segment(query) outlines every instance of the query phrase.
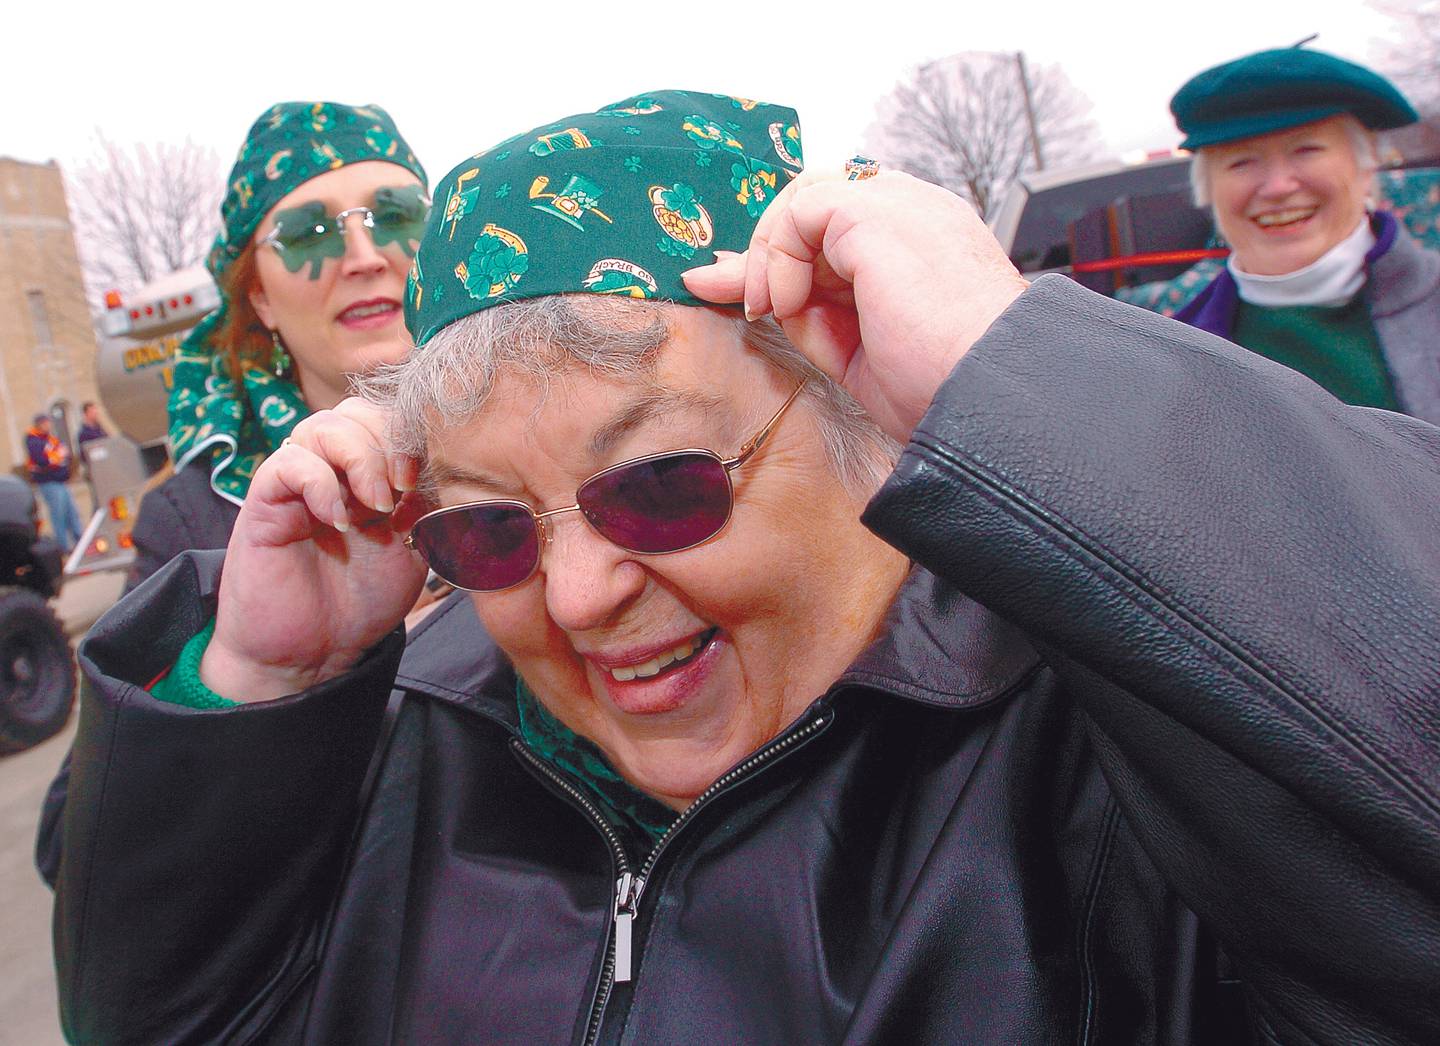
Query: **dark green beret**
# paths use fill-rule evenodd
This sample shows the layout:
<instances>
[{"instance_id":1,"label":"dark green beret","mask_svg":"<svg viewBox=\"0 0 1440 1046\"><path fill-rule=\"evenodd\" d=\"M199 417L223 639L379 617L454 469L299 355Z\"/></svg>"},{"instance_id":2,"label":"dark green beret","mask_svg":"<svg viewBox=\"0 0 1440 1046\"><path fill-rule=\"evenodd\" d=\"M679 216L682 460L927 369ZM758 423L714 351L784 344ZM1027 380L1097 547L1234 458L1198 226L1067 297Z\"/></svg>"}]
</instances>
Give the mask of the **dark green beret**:
<instances>
[{"instance_id":1,"label":"dark green beret","mask_svg":"<svg viewBox=\"0 0 1440 1046\"><path fill-rule=\"evenodd\" d=\"M1392 83L1367 68L1322 52L1289 47L1255 53L1204 71L1187 82L1173 97L1169 106L1179 129L1187 135L1180 147L1192 150L1288 129L1344 113L1352 114L1366 127L1375 131L1399 127L1418 121L1418 113Z\"/></svg>"},{"instance_id":2,"label":"dark green beret","mask_svg":"<svg viewBox=\"0 0 1440 1046\"><path fill-rule=\"evenodd\" d=\"M515 136L461 163L437 184L431 216L412 267L405 300L406 321L418 347L440 329L464 316L505 302L554 294L582 292L701 305L679 278L686 269L712 262L714 250L744 251L763 209L803 167L798 118L794 110L727 95L658 90L551 122Z\"/></svg>"}]
</instances>

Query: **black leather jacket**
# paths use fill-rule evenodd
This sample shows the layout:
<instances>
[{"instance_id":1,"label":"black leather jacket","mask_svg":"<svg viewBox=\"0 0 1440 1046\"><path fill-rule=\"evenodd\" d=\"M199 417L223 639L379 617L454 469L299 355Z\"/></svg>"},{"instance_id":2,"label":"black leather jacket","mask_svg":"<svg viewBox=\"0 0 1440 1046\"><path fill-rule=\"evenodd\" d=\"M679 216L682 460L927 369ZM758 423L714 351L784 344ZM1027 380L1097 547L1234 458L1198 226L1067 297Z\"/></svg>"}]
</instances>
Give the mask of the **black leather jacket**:
<instances>
[{"instance_id":1,"label":"black leather jacket","mask_svg":"<svg viewBox=\"0 0 1440 1046\"><path fill-rule=\"evenodd\" d=\"M145 494L132 533L137 556L127 575L125 592L131 591L182 552L192 549L225 549L238 516L239 507L217 494L210 486L208 461L191 463ZM72 754L68 752L46 794L35 849L36 865L43 879L53 886L58 873L63 839L59 830L69 784Z\"/></svg>"},{"instance_id":2,"label":"black leather jacket","mask_svg":"<svg viewBox=\"0 0 1440 1046\"><path fill-rule=\"evenodd\" d=\"M1188 1043L1207 1042L1434 1042L1440 1025L1440 535L1440 431L1406 417L1341 405L1301 378L1213 337L1088 294L1057 277L1030 289L955 369L865 521L918 561L884 636L782 735L715 783L652 854L629 854L570 785L517 741L511 671L459 598L437 611L408 642L394 634L350 674L292 698L213 713L156 703L142 690L211 613L219 555L188 554L101 619L80 652L89 683L77 741L56 920L62 1010L69 1034L80 1042ZM629 929L632 979L616 979L616 943Z\"/></svg>"}]
</instances>

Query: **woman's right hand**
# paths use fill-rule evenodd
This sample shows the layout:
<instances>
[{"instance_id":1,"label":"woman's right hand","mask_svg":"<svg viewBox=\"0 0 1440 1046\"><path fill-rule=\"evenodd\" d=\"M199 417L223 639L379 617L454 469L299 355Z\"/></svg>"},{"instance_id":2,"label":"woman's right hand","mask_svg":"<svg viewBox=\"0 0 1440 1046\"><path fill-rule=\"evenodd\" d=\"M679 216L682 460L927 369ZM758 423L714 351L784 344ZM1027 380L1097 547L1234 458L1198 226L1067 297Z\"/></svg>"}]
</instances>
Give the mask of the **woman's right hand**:
<instances>
[{"instance_id":1,"label":"woman's right hand","mask_svg":"<svg viewBox=\"0 0 1440 1046\"><path fill-rule=\"evenodd\" d=\"M386 453L385 416L375 408L353 397L301 421L285 444L268 457L256 474L231 536L219 591L216 628L201 665L201 682L221 696L249 703L294 694L348 671L369 649L400 623L415 602L427 572L422 560L404 546L404 537L426 506L411 491L419 473L416 460Z\"/></svg>"}]
</instances>

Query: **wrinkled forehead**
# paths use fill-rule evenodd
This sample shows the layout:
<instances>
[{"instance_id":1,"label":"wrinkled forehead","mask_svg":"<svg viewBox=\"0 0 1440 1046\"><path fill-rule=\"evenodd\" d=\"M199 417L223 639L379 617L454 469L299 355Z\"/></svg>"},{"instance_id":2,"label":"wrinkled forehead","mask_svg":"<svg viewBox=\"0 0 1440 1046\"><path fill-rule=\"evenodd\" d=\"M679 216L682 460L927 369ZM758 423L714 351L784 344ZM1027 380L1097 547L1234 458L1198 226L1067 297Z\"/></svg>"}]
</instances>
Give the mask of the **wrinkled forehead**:
<instances>
[{"instance_id":1,"label":"wrinkled forehead","mask_svg":"<svg viewBox=\"0 0 1440 1046\"><path fill-rule=\"evenodd\" d=\"M564 295L565 301L544 298L456 321L416 355L409 366L430 372L413 376L414 385L433 390L426 398L423 457L428 461L484 455L487 444L502 451L516 440L542 433L550 444L580 448L597 460L640 429L694 433L698 436L728 432L755 388L757 361L745 348L734 317L720 311L662 303L621 303Z\"/></svg>"}]
</instances>

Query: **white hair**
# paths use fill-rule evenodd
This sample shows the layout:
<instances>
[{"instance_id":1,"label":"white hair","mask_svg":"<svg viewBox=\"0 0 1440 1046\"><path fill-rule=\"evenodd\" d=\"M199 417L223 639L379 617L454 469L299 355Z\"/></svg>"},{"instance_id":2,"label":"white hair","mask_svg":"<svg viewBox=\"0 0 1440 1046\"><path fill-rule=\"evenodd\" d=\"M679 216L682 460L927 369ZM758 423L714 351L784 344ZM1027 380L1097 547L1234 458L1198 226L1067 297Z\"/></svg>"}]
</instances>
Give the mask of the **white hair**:
<instances>
[{"instance_id":1,"label":"white hair","mask_svg":"<svg viewBox=\"0 0 1440 1046\"><path fill-rule=\"evenodd\" d=\"M579 366L606 377L653 376L658 353L670 335L670 320L683 305L568 293L512 302L470 314L446 326L405 360L353 379L356 393L391 413L390 438L399 451L423 458L431 439L479 414L501 373L520 374L544 386L556 374ZM749 324L737 315L734 321L741 344L759 353L772 367L806 387L799 402L808 405L833 473L850 492L867 497L892 469L900 450L849 394L810 363L770 317Z\"/></svg>"},{"instance_id":2,"label":"white hair","mask_svg":"<svg viewBox=\"0 0 1440 1046\"><path fill-rule=\"evenodd\" d=\"M1362 173L1368 176L1379 168L1379 153L1375 134L1369 130L1353 115L1346 113L1339 116L1354 158ZM1197 207L1211 206L1209 159L1207 155L1211 147L1201 147L1192 157L1190 168L1190 180L1193 199Z\"/></svg>"}]
</instances>

